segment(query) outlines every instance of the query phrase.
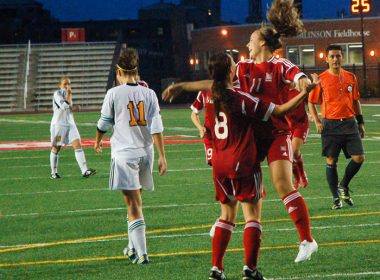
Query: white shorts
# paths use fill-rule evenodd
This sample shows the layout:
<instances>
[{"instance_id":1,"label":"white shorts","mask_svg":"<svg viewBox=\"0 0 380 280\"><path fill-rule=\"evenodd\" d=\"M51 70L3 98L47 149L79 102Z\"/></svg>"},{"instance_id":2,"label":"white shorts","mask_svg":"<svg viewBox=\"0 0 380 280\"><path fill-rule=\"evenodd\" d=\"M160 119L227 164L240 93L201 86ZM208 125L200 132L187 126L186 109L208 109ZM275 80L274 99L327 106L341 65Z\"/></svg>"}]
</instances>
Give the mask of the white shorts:
<instances>
[{"instance_id":1,"label":"white shorts","mask_svg":"<svg viewBox=\"0 0 380 280\"><path fill-rule=\"evenodd\" d=\"M57 125L52 125L51 128L51 145L54 146L59 146L71 144L73 141L80 138L79 132L76 126L76 125L65 126Z\"/></svg>"},{"instance_id":2,"label":"white shorts","mask_svg":"<svg viewBox=\"0 0 380 280\"><path fill-rule=\"evenodd\" d=\"M149 191L154 191L153 175L152 174L154 157L153 152L145 156L131 159L129 158L118 156L112 158L110 170L109 185L110 190L137 190L141 189Z\"/></svg>"}]
</instances>

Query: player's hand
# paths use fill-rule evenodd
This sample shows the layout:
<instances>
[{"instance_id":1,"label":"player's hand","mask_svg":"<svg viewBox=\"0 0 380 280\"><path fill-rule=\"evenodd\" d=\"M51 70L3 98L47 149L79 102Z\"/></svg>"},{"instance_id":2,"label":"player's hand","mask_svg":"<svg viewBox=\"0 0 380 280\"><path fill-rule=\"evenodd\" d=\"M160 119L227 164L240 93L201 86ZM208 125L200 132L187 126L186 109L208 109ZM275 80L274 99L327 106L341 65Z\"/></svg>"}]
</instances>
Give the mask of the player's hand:
<instances>
[{"instance_id":1,"label":"player's hand","mask_svg":"<svg viewBox=\"0 0 380 280\"><path fill-rule=\"evenodd\" d=\"M172 102L174 98L175 98L181 93L182 89L181 85L179 84L172 84L163 91L162 95L162 99L163 101Z\"/></svg>"},{"instance_id":2,"label":"player's hand","mask_svg":"<svg viewBox=\"0 0 380 280\"><path fill-rule=\"evenodd\" d=\"M323 129L323 125L319 120L315 122L316 128L318 134L322 134L321 133Z\"/></svg>"},{"instance_id":3,"label":"player's hand","mask_svg":"<svg viewBox=\"0 0 380 280\"><path fill-rule=\"evenodd\" d=\"M159 158L158 161L158 167L159 175L161 176L165 174L167 170L167 163L165 158Z\"/></svg>"},{"instance_id":4,"label":"player's hand","mask_svg":"<svg viewBox=\"0 0 380 280\"><path fill-rule=\"evenodd\" d=\"M308 93L316 87L316 86L320 84L320 79L318 74L314 73L313 73L309 76L311 76L311 83L308 83L307 87L307 91Z\"/></svg>"},{"instance_id":5,"label":"player's hand","mask_svg":"<svg viewBox=\"0 0 380 280\"><path fill-rule=\"evenodd\" d=\"M67 93L70 94L71 94L71 85L66 85L66 87L65 88Z\"/></svg>"},{"instance_id":6,"label":"player's hand","mask_svg":"<svg viewBox=\"0 0 380 280\"><path fill-rule=\"evenodd\" d=\"M360 124L358 125L360 137L363 138L364 138L365 134L365 128L364 124Z\"/></svg>"},{"instance_id":7,"label":"player's hand","mask_svg":"<svg viewBox=\"0 0 380 280\"><path fill-rule=\"evenodd\" d=\"M99 142L101 143L96 143L95 141L94 148L97 154L98 153L102 153L102 149L101 144L103 143Z\"/></svg>"},{"instance_id":8,"label":"player's hand","mask_svg":"<svg viewBox=\"0 0 380 280\"><path fill-rule=\"evenodd\" d=\"M72 107L72 111L78 112L79 110L80 112L81 106L79 105L73 105Z\"/></svg>"}]
</instances>

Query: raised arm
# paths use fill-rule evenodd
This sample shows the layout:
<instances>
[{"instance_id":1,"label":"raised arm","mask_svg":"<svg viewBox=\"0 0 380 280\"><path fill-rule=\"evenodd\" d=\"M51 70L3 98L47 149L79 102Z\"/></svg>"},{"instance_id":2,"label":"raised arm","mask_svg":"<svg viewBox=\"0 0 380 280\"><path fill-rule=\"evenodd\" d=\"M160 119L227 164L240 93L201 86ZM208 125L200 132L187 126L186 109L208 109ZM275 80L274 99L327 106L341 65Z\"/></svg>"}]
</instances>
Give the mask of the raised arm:
<instances>
[{"instance_id":1,"label":"raised arm","mask_svg":"<svg viewBox=\"0 0 380 280\"><path fill-rule=\"evenodd\" d=\"M170 102L179 95L184 92L191 92L203 90L210 90L212 85L212 80L203 80L201 81L187 82L183 82L171 85L164 90L162 94L162 98L164 101L168 101Z\"/></svg>"}]
</instances>

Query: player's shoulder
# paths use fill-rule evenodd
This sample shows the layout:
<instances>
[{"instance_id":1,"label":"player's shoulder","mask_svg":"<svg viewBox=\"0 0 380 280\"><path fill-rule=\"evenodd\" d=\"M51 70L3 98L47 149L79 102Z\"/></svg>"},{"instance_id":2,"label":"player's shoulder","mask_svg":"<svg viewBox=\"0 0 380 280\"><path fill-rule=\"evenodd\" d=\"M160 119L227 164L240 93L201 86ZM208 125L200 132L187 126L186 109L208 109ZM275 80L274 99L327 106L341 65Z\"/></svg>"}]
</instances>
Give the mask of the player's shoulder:
<instances>
[{"instance_id":1,"label":"player's shoulder","mask_svg":"<svg viewBox=\"0 0 380 280\"><path fill-rule=\"evenodd\" d=\"M243 60L239 60L241 61L237 62L236 66L239 67L250 67L254 65L254 60L250 59L245 59Z\"/></svg>"},{"instance_id":2,"label":"player's shoulder","mask_svg":"<svg viewBox=\"0 0 380 280\"><path fill-rule=\"evenodd\" d=\"M356 75L353 73L349 71L342 69L341 70L342 74L347 78L351 79L356 80Z\"/></svg>"},{"instance_id":3,"label":"player's shoulder","mask_svg":"<svg viewBox=\"0 0 380 280\"><path fill-rule=\"evenodd\" d=\"M279 58L272 57L269 61L270 62L277 65L284 65L289 68L295 67L296 65L286 58L281 57Z\"/></svg>"}]
</instances>

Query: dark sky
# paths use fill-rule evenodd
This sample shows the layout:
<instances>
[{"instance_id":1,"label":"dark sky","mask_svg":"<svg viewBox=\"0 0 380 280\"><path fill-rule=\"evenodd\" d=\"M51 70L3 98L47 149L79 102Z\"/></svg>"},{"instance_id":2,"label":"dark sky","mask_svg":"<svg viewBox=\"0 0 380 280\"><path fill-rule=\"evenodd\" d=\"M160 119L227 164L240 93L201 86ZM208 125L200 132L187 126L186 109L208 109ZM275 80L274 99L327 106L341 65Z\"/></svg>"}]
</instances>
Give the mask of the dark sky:
<instances>
[{"instance_id":1,"label":"dark sky","mask_svg":"<svg viewBox=\"0 0 380 280\"><path fill-rule=\"evenodd\" d=\"M151 4L159 2L159 0L73 0L37 0L43 4L45 8L51 11L53 16L62 21L72 21L98 20L119 19L136 19L138 9ZM344 9L349 13L350 0L303 0L304 14L304 19L329 18L335 18L338 10ZM222 19L228 21L232 20L236 22L243 23L248 13L248 0L222 0ZM263 8L270 4L273 0L263 0ZM177 3L181 0L165 0L165 2Z\"/></svg>"}]
</instances>

